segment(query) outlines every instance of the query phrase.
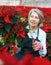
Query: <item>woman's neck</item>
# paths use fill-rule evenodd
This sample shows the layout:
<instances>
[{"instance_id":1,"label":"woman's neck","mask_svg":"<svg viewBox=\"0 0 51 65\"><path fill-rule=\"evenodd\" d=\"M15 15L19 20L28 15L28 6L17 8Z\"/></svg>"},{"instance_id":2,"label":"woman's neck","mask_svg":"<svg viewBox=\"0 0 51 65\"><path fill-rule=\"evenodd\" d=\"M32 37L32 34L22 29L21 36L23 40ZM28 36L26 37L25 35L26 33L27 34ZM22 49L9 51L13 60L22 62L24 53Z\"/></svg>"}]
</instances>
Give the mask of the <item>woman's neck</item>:
<instances>
[{"instance_id":1,"label":"woman's neck","mask_svg":"<svg viewBox=\"0 0 51 65\"><path fill-rule=\"evenodd\" d=\"M31 32L35 31L38 27L30 26L30 30Z\"/></svg>"}]
</instances>

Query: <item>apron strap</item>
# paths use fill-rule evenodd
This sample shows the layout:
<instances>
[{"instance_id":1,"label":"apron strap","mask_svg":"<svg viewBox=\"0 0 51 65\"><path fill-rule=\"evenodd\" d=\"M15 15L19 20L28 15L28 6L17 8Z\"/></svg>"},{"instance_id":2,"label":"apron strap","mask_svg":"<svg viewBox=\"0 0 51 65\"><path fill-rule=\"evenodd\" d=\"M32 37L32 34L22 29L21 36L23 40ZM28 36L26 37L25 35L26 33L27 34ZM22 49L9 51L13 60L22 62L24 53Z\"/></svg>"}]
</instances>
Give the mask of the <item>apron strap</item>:
<instances>
[{"instance_id":1,"label":"apron strap","mask_svg":"<svg viewBox=\"0 0 51 65\"><path fill-rule=\"evenodd\" d=\"M38 40L39 32L39 27L37 31L37 36L35 40L39 41L40 42L39 38Z\"/></svg>"},{"instance_id":2,"label":"apron strap","mask_svg":"<svg viewBox=\"0 0 51 65\"><path fill-rule=\"evenodd\" d=\"M37 31L37 35L36 39L38 39L39 33L39 27Z\"/></svg>"}]
</instances>

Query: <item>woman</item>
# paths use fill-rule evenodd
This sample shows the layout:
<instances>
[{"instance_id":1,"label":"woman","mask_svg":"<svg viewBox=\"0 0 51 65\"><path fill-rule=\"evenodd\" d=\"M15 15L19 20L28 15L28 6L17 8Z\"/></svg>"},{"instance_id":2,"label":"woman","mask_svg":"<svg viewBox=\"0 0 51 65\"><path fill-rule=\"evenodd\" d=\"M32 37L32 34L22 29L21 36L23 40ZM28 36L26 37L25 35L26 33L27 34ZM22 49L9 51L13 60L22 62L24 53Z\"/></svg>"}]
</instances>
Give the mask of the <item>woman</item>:
<instances>
[{"instance_id":1,"label":"woman","mask_svg":"<svg viewBox=\"0 0 51 65\"><path fill-rule=\"evenodd\" d=\"M29 14L28 14L28 26L26 26L26 29L28 29L30 31L27 33L27 35L29 39L27 40L27 39L22 40L23 42L21 42L21 45L23 43L22 47L21 47L22 49L20 50L20 52L17 53L15 56L15 57L17 57L17 59L19 59L18 65L27 65L28 63L29 65L42 65L42 64L46 65L47 64L47 65L50 65L50 61L48 59L40 58L46 56L47 53L47 49L46 49L46 33L40 27L44 19L44 15L43 15L42 11L40 11L39 9L32 9L29 11ZM28 52L27 52L27 49L29 52L30 50L28 50L28 48L30 49L31 48L31 49L33 49L33 52L30 53ZM32 48L29 46L29 44L31 45L30 42L32 43ZM26 47L26 43L27 43L28 48ZM44 64L43 59L45 61L45 64ZM24 52L26 52L24 55ZM33 53L31 54L31 53ZM32 54L34 54L32 55ZM31 41L30 40L31 40ZM27 41L27 42L26 41ZM29 42L28 41L29 41ZM28 43L27 42L28 42ZM29 48L30 47L30 48ZM26 51L25 51L26 50ZM36 62L35 62L36 61Z\"/></svg>"},{"instance_id":2,"label":"woman","mask_svg":"<svg viewBox=\"0 0 51 65\"><path fill-rule=\"evenodd\" d=\"M30 11L28 15L28 21L29 27L28 25L29 31L28 35L30 38L37 39L35 40L36 41L32 40L32 46L34 50L35 51L39 51L39 55L41 56L45 56L47 52L46 47L46 33L41 29L40 28L41 23L42 24L44 17L43 13L38 9L34 9L30 10ZM39 41L38 42L38 40L39 40Z\"/></svg>"}]
</instances>

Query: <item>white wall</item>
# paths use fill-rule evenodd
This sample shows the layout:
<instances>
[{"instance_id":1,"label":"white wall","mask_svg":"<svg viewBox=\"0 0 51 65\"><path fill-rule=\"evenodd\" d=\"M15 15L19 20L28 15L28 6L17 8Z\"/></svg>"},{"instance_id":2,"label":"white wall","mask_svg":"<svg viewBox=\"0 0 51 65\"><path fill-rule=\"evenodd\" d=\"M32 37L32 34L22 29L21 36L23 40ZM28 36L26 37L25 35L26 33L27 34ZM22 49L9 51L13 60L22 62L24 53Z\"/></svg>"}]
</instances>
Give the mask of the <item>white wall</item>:
<instances>
[{"instance_id":1,"label":"white wall","mask_svg":"<svg viewBox=\"0 0 51 65\"><path fill-rule=\"evenodd\" d=\"M43 7L51 7L51 0L22 0L22 5L25 5L28 6L26 5L31 6Z\"/></svg>"},{"instance_id":2,"label":"white wall","mask_svg":"<svg viewBox=\"0 0 51 65\"><path fill-rule=\"evenodd\" d=\"M10 5L14 6L21 5L28 6L32 6L43 7L50 7L51 9L51 0L0 0L0 5ZM21 1L21 4L20 3Z\"/></svg>"},{"instance_id":3,"label":"white wall","mask_svg":"<svg viewBox=\"0 0 51 65\"><path fill-rule=\"evenodd\" d=\"M0 5L8 5L11 6L9 5L14 6L20 5L20 0L0 0Z\"/></svg>"}]
</instances>

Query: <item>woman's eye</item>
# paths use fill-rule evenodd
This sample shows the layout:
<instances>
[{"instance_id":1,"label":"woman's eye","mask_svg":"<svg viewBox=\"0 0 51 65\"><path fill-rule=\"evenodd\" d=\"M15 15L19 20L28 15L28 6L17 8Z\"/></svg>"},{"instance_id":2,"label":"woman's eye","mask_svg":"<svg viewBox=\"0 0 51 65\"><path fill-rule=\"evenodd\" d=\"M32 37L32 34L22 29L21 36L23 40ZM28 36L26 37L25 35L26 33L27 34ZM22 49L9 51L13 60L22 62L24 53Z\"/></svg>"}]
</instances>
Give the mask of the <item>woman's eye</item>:
<instances>
[{"instance_id":1,"label":"woman's eye","mask_svg":"<svg viewBox=\"0 0 51 65\"><path fill-rule=\"evenodd\" d=\"M36 17L32 16L30 17L32 18L39 19L39 17L35 16Z\"/></svg>"},{"instance_id":2,"label":"woman's eye","mask_svg":"<svg viewBox=\"0 0 51 65\"><path fill-rule=\"evenodd\" d=\"M39 17L34 17L37 19L39 19Z\"/></svg>"}]
</instances>

